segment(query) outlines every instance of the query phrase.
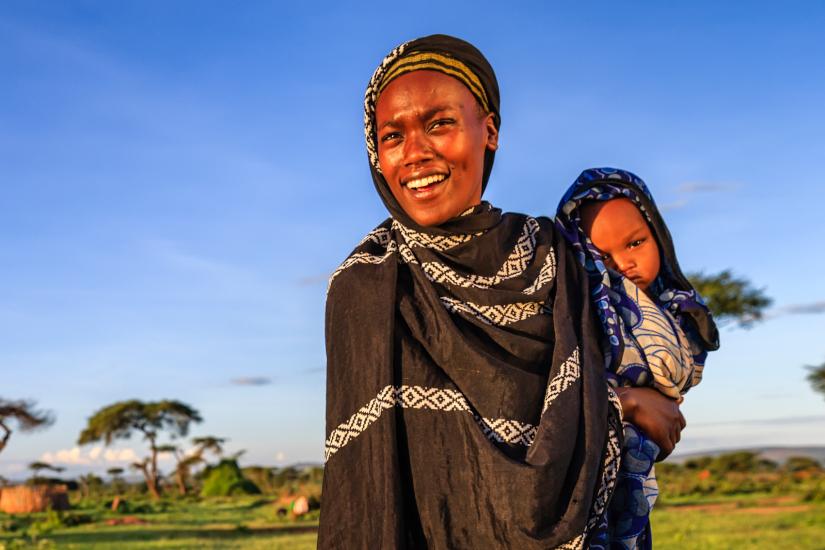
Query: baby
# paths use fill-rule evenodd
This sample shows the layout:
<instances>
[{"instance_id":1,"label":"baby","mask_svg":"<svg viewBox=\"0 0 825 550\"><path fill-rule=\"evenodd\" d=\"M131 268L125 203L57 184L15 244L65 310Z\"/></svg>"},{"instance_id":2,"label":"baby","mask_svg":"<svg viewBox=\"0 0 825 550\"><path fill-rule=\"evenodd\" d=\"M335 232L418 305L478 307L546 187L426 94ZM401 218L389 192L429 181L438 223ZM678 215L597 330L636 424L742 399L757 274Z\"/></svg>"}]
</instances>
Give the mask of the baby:
<instances>
[{"instance_id":1,"label":"baby","mask_svg":"<svg viewBox=\"0 0 825 550\"><path fill-rule=\"evenodd\" d=\"M564 196L557 211L556 225L573 246L589 277L592 298L596 305L607 340L605 352L609 382L615 386L652 386L669 397L680 400L685 392L700 381L707 351L718 349L718 333L709 311L679 268L670 235L645 184L633 173L607 168L585 170ZM651 544L649 514L658 493L653 464L659 454L659 447L634 425L625 422L621 468L608 516L611 548L650 548Z\"/></svg>"}]
</instances>

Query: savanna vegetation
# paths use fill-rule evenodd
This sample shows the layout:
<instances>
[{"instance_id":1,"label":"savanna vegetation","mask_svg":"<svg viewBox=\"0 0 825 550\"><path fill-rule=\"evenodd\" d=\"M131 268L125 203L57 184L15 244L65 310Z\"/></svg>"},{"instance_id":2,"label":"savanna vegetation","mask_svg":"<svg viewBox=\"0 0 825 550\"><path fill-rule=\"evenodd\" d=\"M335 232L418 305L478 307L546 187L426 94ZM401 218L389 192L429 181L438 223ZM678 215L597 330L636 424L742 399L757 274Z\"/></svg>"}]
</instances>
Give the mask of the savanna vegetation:
<instances>
[{"instance_id":1,"label":"savanna vegetation","mask_svg":"<svg viewBox=\"0 0 825 550\"><path fill-rule=\"evenodd\" d=\"M782 464L763 459L753 452L740 451L712 457L708 456L693 458L680 464L666 462L657 466L661 494L652 516L655 547L667 549L734 548L825 548L825 469L821 463L809 457L791 457Z\"/></svg>"},{"instance_id":2,"label":"savanna vegetation","mask_svg":"<svg viewBox=\"0 0 825 550\"><path fill-rule=\"evenodd\" d=\"M145 401L131 400L110 404L93 413L78 438L78 444L102 443L107 446L136 436L142 440L146 454L129 468L110 467L104 477L92 471L67 479L61 466L37 460L29 465L31 477L12 489L0 477L0 505L4 492L27 487L52 503L43 510L12 514L0 512L0 550L32 548L120 549L315 549L323 470L320 466L274 468L266 465L241 467L237 462L243 451L226 456L226 438L211 435L186 439L191 426L203 420L198 410L177 400ZM825 548L825 470L822 464L809 457L792 457L780 465L745 451L714 456L696 457L681 463L670 461L657 465L661 493L653 514L655 548ZM726 271L714 275L694 274L689 277L704 296L718 321L746 328L761 319L771 300L745 280ZM0 453L7 445L13 431L28 432L53 424L54 414L38 409L33 401L0 399ZM815 390L825 395L825 364L809 368L808 378ZM172 458L175 465L163 471L158 460L164 455Z\"/></svg>"}]
</instances>

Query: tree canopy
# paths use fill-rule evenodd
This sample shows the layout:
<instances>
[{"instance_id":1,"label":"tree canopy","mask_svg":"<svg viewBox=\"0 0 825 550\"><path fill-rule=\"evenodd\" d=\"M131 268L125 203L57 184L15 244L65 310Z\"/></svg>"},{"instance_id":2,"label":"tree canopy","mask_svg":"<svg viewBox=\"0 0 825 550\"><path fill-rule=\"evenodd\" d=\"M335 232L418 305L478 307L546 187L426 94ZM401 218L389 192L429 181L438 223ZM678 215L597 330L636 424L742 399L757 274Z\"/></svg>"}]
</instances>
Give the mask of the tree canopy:
<instances>
[{"instance_id":1,"label":"tree canopy","mask_svg":"<svg viewBox=\"0 0 825 550\"><path fill-rule=\"evenodd\" d=\"M54 420L53 415L49 412L37 410L35 402L26 400L8 400L0 397L0 430L2 430L2 436L0 436L0 452L6 447L12 432L11 426L11 421L15 422L20 430L24 432L51 425Z\"/></svg>"},{"instance_id":2,"label":"tree canopy","mask_svg":"<svg viewBox=\"0 0 825 550\"><path fill-rule=\"evenodd\" d=\"M763 289L754 288L747 279L734 276L730 270L724 270L717 274L692 273L687 276L694 287L704 299L719 326L733 322L746 329L763 318L765 309L771 305L772 299L765 294Z\"/></svg>"},{"instance_id":3,"label":"tree canopy","mask_svg":"<svg viewBox=\"0 0 825 550\"><path fill-rule=\"evenodd\" d=\"M146 438L154 437L159 431L168 430L175 436L186 436L191 422L199 422L203 420L197 410L181 402L174 400L164 400L156 402L144 402L137 400L130 400L116 403L102 408L89 418L87 426L80 435L77 443L81 445L102 440L108 446L114 439L128 439L135 430L142 432Z\"/></svg>"},{"instance_id":4,"label":"tree canopy","mask_svg":"<svg viewBox=\"0 0 825 550\"><path fill-rule=\"evenodd\" d=\"M186 404L175 400L165 400L154 402L143 402L136 399L114 403L99 410L88 419L87 426L81 433L78 439L80 445L101 441L108 445L117 439L128 439L134 431L141 432L150 445L150 456L139 462L135 462L131 465L142 472L150 492L155 499L160 498L160 488L157 461L159 453L175 448L167 445L158 445L159 431L169 431L172 438L186 436L191 422L201 422L202 418L197 410Z\"/></svg>"},{"instance_id":5,"label":"tree canopy","mask_svg":"<svg viewBox=\"0 0 825 550\"><path fill-rule=\"evenodd\" d=\"M809 372L807 378L814 390L825 397L825 363L818 366L809 366L808 368Z\"/></svg>"}]
</instances>

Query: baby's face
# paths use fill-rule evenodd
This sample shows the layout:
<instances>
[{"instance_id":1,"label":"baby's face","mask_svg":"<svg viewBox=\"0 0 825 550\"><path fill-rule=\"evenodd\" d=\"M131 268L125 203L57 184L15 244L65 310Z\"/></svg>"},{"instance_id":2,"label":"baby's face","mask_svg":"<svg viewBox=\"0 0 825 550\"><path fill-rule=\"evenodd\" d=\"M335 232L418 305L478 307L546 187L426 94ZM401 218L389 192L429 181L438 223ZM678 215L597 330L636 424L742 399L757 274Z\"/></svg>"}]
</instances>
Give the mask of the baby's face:
<instances>
[{"instance_id":1,"label":"baby's face","mask_svg":"<svg viewBox=\"0 0 825 550\"><path fill-rule=\"evenodd\" d=\"M646 221L636 206L629 199L620 198L607 201L585 203L581 209L583 229L593 244L602 252L604 261L607 267L620 272L642 290L646 291L658 275L660 267L660 254L656 239Z\"/></svg>"}]
</instances>

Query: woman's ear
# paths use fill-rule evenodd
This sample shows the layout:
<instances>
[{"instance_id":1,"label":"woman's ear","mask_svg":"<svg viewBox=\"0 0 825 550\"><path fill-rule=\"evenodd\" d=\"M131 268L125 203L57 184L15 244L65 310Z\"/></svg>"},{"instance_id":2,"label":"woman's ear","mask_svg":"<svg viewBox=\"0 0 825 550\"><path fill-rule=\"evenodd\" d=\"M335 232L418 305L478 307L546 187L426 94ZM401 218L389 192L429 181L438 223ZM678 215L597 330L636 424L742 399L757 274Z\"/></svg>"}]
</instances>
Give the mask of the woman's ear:
<instances>
[{"instance_id":1,"label":"woman's ear","mask_svg":"<svg viewBox=\"0 0 825 550\"><path fill-rule=\"evenodd\" d=\"M498 130L495 125L495 113L490 113L486 116L485 125L487 131L486 150L495 151L498 149Z\"/></svg>"}]
</instances>

